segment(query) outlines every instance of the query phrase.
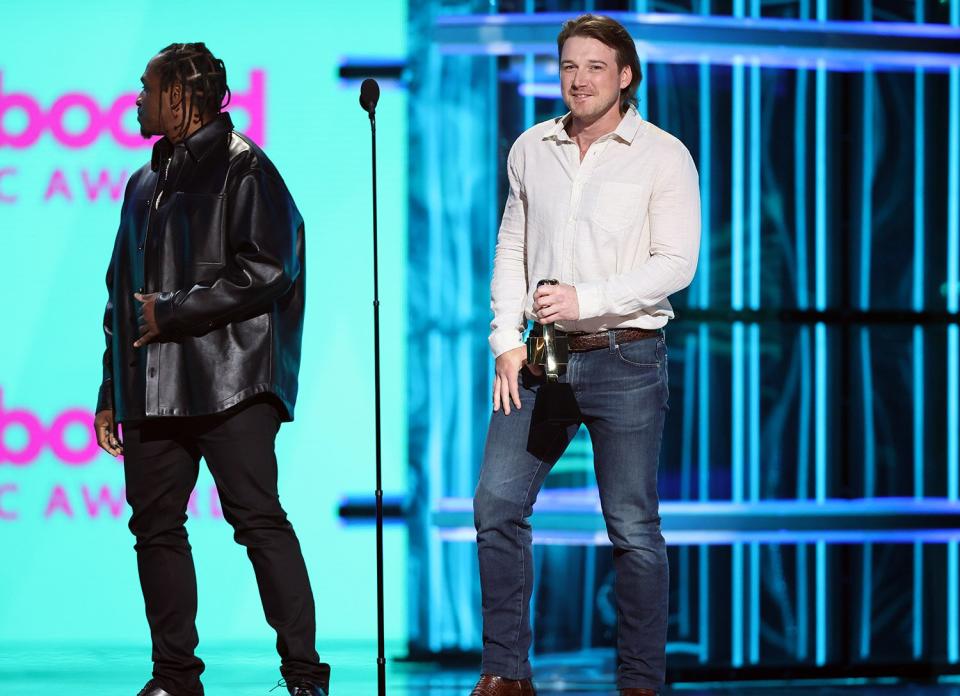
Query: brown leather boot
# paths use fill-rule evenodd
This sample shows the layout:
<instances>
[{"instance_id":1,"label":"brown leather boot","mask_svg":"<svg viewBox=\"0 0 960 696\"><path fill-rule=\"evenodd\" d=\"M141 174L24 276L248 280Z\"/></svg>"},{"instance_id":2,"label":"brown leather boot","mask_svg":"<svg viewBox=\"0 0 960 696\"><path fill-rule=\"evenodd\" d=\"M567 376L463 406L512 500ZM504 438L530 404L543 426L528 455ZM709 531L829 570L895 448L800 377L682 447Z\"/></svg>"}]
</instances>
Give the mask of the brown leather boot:
<instances>
[{"instance_id":1,"label":"brown leather boot","mask_svg":"<svg viewBox=\"0 0 960 696\"><path fill-rule=\"evenodd\" d=\"M469 696L537 696L530 679L518 680L511 680L492 675L483 674Z\"/></svg>"},{"instance_id":2,"label":"brown leather boot","mask_svg":"<svg viewBox=\"0 0 960 696\"><path fill-rule=\"evenodd\" d=\"M657 696L657 693L653 690L648 689L644 688L628 688L620 691L621 696Z\"/></svg>"}]
</instances>

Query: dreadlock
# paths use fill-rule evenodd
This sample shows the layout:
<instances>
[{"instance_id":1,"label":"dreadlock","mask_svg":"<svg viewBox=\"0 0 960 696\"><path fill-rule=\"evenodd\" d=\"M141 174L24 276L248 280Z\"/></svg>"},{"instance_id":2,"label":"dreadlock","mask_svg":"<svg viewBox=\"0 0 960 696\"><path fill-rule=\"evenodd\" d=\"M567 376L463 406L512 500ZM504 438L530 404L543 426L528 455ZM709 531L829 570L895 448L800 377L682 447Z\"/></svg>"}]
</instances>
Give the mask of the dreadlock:
<instances>
[{"instance_id":1,"label":"dreadlock","mask_svg":"<svg viewBox=\"0 0 960 696\"><path fill-rule=\"evenodd\" d=\"M178 81L182 87L179 107L184 115L179 136L185 135L195 115L201 118L220 112L230 101L231 93L226 80L226 69L222 60L215 58L202 41L197 43L173 43L160 51L157 66L159 72L161 93ZM190 96L188 105L187 100L188 92Z\"/></svg>"}]
</instances>

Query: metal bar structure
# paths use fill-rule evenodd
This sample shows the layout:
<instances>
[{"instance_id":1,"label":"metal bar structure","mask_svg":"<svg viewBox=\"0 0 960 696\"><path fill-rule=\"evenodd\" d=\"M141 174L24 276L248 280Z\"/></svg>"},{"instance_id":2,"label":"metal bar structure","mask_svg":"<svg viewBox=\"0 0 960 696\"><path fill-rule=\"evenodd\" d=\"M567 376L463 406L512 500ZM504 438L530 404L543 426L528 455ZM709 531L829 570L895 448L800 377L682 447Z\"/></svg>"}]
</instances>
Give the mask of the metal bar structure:
<instances>
[{"instance_id":1,"label":"metal bar structure","mask_svg":"<svg viewBox=\"0 0 960 696\"><path fill-rule=\"evenodd\" d=\"M629 12L611 12L633 35L644 63L642 114L656 124L690 111L682 137L697 161L701 187L702 247L697 278L678 306L678 321L671 328L671 384L677 443L666 442L679 499L665 497L660 508L678 594L677 627L668 649L706 667L759 668L768 658L767 621L782 621L778 658L814 668L882 658L876 634L888 626L878 584L891 552L907 554L910 625L907 659L960 663L960 268L960 0L948 0L948 17L935 24L920 2L903 21L880 20L871 0L858 1L859 22L830 16L828 0L797 0L794 17L773 17L761 0L733 0L730 16L715 16L711 0L694 1L691 14L660 14L651 0L628 0ZM412 93L411 264L411 355L424 355L410 367L411 407L411 474L417 485L410 503L411 547L417 551L411 653L479 649L478 584L469 542L474 538L470 497L482 447L489 387L486 296L501 195L498 169L513 138L532 123L563 113L555 70L556 32L570 14L534 12L535 3L525 0L522 14L497 13L495 5L418 0L410 4L420 48L405 80ZM604 581L604 559L596 550L609 544L589 476L589 451L585 442L575 448L587 480L577 489L544 488L532 519L539 560L576 571L576 592L584 594L574 643L590 649L596 610L586 595ZM884 193L890 82L912 89L906 100L914 127L906 141L913 160L897 173L909 201L897 253L904 257L904 302L887 299L890 212ZM893 484L882 439L890 419L876 395L884 388L888 336L904 334L906 447L899 452L909 473L905 485ZM830 587L851 567L857 568L856 606L843 608ZM771 169L771 141L791 127L789 166ZM666 74L682 84L688 104L677 103L654 81ZM848 637L833 631L843 609L853 630ZM445 88L465 73L473 77L470 90ZM855 123L857 150L837 129ZM946 621L931 621L931 612L942 600ZM767 270L782 260L785 283ZM782 459L790 460L788 488L781 479ZM722 598L714 584L721 571L726 578ZM841 223L840 200L855 222ZM769 381L790 394L787 405Z\"/></svg>"}]
</instances>

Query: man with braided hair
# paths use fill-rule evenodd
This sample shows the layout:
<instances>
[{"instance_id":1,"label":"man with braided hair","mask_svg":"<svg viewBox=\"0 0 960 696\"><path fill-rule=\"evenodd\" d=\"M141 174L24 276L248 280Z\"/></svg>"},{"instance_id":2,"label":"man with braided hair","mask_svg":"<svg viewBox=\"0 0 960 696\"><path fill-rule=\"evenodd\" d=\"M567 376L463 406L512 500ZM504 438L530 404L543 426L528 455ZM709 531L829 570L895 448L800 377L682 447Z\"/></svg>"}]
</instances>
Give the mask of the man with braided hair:
<instances>
[{"instance_id":1,"label":"man with braided hair","mask_svg":"<svg viewBox=\"0 0 960 696\"><path fill-rule=\"evenodd\" d=\"M140 579L152 641L153 676L140 696L201 696L203 663L195 655L197 598L196 577L184 522L202 456L216 481L224 516L252 561L267 621L276 631L282 674L290 695L327 696L330 666L320 663L315 647L315 606L299 542L279 502L274 442L281 423L293 420L301 349L305 284L304 223L278 171L258 146L233 129L229 115L221 111L229 100L225 66L201 43L170 45L148 62L137 103L143 137L163 136L154 144L151 161L132 176L126 188L117 238L106 276L108 296L103 325L106 343L95 425L100 446L114 456L124 455L124 471Z\"/></svg>"}]
</instances>

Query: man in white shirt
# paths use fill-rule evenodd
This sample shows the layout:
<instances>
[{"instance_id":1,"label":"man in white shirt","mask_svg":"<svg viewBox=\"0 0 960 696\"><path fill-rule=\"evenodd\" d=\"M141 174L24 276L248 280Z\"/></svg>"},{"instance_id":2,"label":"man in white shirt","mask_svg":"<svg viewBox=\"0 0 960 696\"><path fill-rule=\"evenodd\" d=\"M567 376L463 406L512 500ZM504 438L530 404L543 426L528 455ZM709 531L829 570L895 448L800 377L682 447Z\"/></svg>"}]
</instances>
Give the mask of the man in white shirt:
<instances>
[{"instance_id":1,"label":"man in white shirt","mask_svg":"<svg viewBox=\"0 0 960 696\"><path fill-rule=\"evenodd\" d=\"M518 138L508 157L509 194L498 237L492 285L491 347L497 360L492 415L474 506L482 592L483 642L482 676L471 696L532 696L529 609L533 581L530 514L545 477L582 424L587 425L592 441L602 510L614 552L618 614L618 686L623 696L653 696L664 682L668 605L668 565L658 512L657 465L668 395L666 347L662 329L674 315L667 296L689 285L694 275L699 248L700 216L698 177L694 162L682 142L638 116L635 95L641 76L635 44L624 27L610 18L586 15L567 22L558 37L562 94L570 113L530 128ZM559 389L546 390L542 368L527 364L522 334L529 319L567 333L571 356ZM564 391L576 400L573 408L553 404ZM537 286L540 279L557 279L558 284Z\"/></svg>"}]
</instances>

